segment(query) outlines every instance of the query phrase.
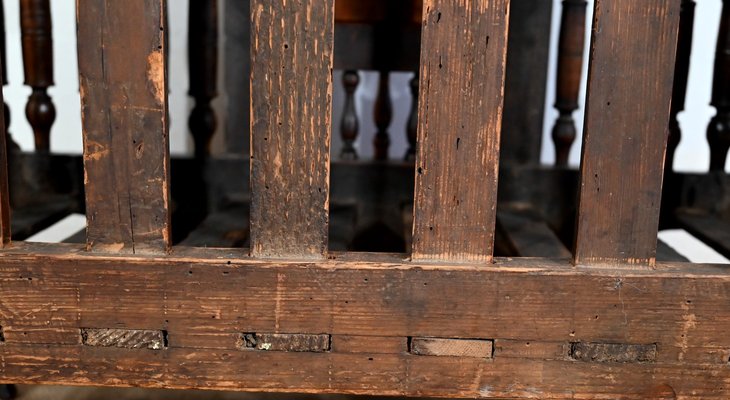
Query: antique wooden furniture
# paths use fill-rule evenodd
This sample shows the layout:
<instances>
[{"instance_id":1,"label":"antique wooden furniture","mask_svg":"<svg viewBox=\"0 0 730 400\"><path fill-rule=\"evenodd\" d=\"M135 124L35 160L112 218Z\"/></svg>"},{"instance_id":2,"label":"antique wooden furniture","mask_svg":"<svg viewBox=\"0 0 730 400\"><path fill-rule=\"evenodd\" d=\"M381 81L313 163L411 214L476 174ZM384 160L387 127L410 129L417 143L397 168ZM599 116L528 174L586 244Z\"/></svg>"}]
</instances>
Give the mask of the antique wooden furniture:
<instances>
[{"instance_id":1,"label":"antique wooden furniture","mask_svg":"<svg viewBox=\"0 0 730 400\"><path fill-rule=\"evenodd\" d=\"M730 397L730 271L723 265L691 264L657 246L657 228L683 226L725 254L730 254L727 176L720 169L724 155L728 14L723 12L713 102L719 110L708 135L715 159L710 174L674 174L664 157L669 135L677 143L676 116L683 102L694 2L687 0L595 0L581 168L577 171L563 166L573 139L571 112L577 105L585 1L565 0L559 59L558 121L554 132L558 167L537 166L534 139L510 149L512 156L500 164L500 143L529 119L511 104L535 104L508 91L529 93L523 80L545 71L520 73L522 52L510 59L508 32L510 10L530 10L526 0L437 0L424 0L420 21L420 50L417 111L408 123L414 161L356 161L348 142L357 131L351 110L341 124L347 161L331 161L330 144L334 125L331 119L336 16L334 0L251 0L251 154L237 157L209 158L206 148L216 125L208 103L215 94L214 41L215 1L192 4L191 25L199 24L191 43L191 94L197 103L189 121L196 143L196 158L171 160L168 153L167 72L167 28L165 0L102 1L78 0L79 70L83 116L84 157L51 156L43 146L52 112L44 92L53 77L40 72L27 80L34 89L28 117L37 121L38 154L22 154L0 142L0 196L0 382L442 397L531 398L724 399ZM85 210L88 224L81 243L44 244L10 241L18 226L37 226L18 219L34 198L50 203L66 199L66 210ZM42 17L28 18L27 50L47 55ZM30 188L25 168L47 165L48 184ZM47 1L31 5L24 16L43 14ZM343 80L349 91L358 84L357 74L347 72ZM388 130L384 115L378 135ZM194 64L197 53L209 63Z\"/></svg>"}]
</instances>

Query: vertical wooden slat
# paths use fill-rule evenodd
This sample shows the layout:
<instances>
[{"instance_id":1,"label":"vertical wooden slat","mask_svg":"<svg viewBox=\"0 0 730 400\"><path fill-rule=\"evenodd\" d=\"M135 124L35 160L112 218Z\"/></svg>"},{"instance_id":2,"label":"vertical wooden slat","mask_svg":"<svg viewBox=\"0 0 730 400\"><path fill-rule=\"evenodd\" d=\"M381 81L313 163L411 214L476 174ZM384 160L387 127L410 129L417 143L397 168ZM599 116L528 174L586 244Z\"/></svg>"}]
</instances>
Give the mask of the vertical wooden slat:
<instances>
[{"instance_id":1,"label":"vertical wooden slat","mask_svg":"<svg viewBox=\"0 0 730 400\"><path fill-rule=\"evenodd\" d=\"M334 0L252 0L251 5L252 30L251 53L251 118L251 184L252 188L251 215L251 246L253 255L263 257L319 258L325 256L327 248L329 177L330 150L334 15Z\"/></svg>"},{"instance_id":2,"label":"vertical wooden slat","mask_svg":"<svg viewBox=\"0 0 730 400\"><path fill-rule=\"evenodd\" d=\"M596 0L594 18L582 163L575 257L576 264L626 264L654 265L655 259L664 156L667 141L666 130L669 117L681 1L649 0Z\"/></svg>"},{"instance_id":3,"label":"vertical wooden slat","mask_svg":"<svg viewBox=\"0 0 730 400\"><path fill-rule=\"evenodd\" d=\"M5 247L10 241L11 236L10 223L10 205L9 196L8 173L8 165L7 154L8 148L6 142L6 129L4 112L0 112L0 248ZM0 62L0 76L3 76L3 72L5 68L4 62ZM0 104L4 103L4 97L1 89L0 92Z\"/></svg>"},{"instance_id":4,"label":"vertical wooden slat","mask_svg":"<svg viewBox=\"0 0 730 400\"><path fill-rule=\"evenodd\" d=\"M413 259L465 262L483 262L491 260L492 255L496 208L499 141L502 111L509 0L426 0L424 6L420 79L419 120L414 216Z\"/></svg>"},{"instance_id":5,"label":"vertical wooden slat","mask_svg":"<svg viewBox=\"0 0 730 400\"><path fill-rule=\"evenodd\" d=\"M165 19L166 0L107 1L101 0L77 0L79 73L81 93L84 143L84 157L87 221L87 241L89 249L103 251L117 251L133 253L154 253L166 251L170 246L169 197L169 155L168 142Z\"/></svg>"}]
</instances>

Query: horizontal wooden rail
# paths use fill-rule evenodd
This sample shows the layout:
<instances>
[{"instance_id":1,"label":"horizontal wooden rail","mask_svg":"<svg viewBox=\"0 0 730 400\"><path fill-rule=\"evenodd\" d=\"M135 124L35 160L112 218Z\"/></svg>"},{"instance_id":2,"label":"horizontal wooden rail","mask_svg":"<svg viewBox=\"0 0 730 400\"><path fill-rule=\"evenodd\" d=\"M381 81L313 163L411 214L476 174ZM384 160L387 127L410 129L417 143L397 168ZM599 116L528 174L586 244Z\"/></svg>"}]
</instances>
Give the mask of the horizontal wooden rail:
<instances>
[{"instance_id":1,"label":"horizontal wooden rail","mask_svg":"<svg viewBox=\"0 0 730 400\"><path fill-rule=\"evenodd\" d=\"M113 256L86 252L80 245L38 245L18 243L0 252L0 321L4 342L0 344L0 382L11 382L154 387L497 398L528 396L543 398L654 398L660 394L680 398L728 398L730 389L725 383L729 378L730 338L727 334L729 317L730 271L720 265L659 264L656 269L575 269L568 260L532 259L496 259L493 266L404 262L405 255L331 254L332 259L315 262L262 261L248 257L245 250L174 249L170 256ZM465 346L477 347L480 352L462 356ZM89 332L102 336L102 341L89 342ZM436 343L425 351L413 344Z\"/></svg>"}]
</instances>

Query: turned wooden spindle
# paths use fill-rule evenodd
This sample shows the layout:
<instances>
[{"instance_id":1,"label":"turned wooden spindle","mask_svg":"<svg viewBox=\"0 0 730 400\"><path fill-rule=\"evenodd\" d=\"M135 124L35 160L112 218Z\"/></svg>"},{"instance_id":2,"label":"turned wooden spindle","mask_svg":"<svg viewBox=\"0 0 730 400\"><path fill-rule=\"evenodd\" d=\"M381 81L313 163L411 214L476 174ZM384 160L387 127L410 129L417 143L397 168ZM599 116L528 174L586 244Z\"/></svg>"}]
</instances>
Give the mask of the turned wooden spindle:
<instances>
[{"instance_id":1,"label":"turned wooden spindle","mask_svg":"<svg viewBox=\"0 0 730 400\"><path fill-rule=\"evenodd\" d=\"M47 91L54 83L53 59L52 24L49 0L21 0L20 5L22 44L25 78L25 84L33 89L26 106L26 115L34 133L36 152L48 152L50 148L50 132L56 116L55 107Z\"/></svg>"},{"instance_id":2,"label":"turned wooden spindle","mask_svg":"<svg viewBox=\"0 0 730 400\"><path fill-rule=\"evenodd\" d=\"M587 4L586 0L563 0L559 44L557 78L556 99L555 106L559 112L559 116L556 121L552 133L552 137L556 152L556 165L563 166L567 164L571 148L576 136L575 122L572 113L579 108L578 101L581 79L583 60L585 33L586 10Z\"/></svg>"},{"instance_id":3,"label":"turned wooden spindle","mask_svg":"<svg viewBox=\"0 0 730 400\"><path fill-rule=\"evenodd\" d=\"M675 63L675 70L670 115L670 119L668 127L668 139L665 163L665 171L668 172L672 171L674 156L677 147L681 139L681 132L677 117L680 112L684 110L686 95L692 43L695 8L696 4L694 0L682 0L681 7L679 32L678 34L677 53Z\"/></svg>"},{"instance_id":4,"label":"turned wooden spindle","mask_svg":"<svg viewBox=\"0 0 730 400\"><path fill-rule=\"evenodd\" d=\"M710 121L707 134L707 138L710 148L710 171L720 171L724 170L728 150L730 146L730 8L728 0L723 0L723 5L715 58L712 97L711 105L715 107L717 111L716 115Z\"/></svg>"},{"instance_id":5,"label":"turned wooden spindle","mask_svg":"<svg viewBox=\"0 0 730 400\"><path fill-rule=\"evenodd\" d=\"M191 0L189 4L189 21L188 54L190 87L189 94L195 101L195 105L191 112L189 119L189 128L194 141L196 158L206 158L210 153L210 144L217 126L217 119L210 102L217 96L218 35L218 19L217 0Z\"/></svg>"},{"instance_id":6,"label":"turned wooden spindle","mask_svg":"<svg viewBox=\"0 0 730 400\"><path fill-rule=\"evenodd\" d=\"M373 140L374 148L374 158L377 160L386 160L388 157L388 152L390 144L390 140L388 128L392 120L392 103L390 98L389 85L389 72L385 71L380 71L379 76L379 81L378 90L374 107L374 120L376 125L377 131Z\"/></svg>"},{"instance_id":7,"label":"turned wooden spindle","mask_svg":"<svg viewBox=\"0 0 730 400\"><path fill-rule=\"evenodd\" d=\"M1 77L3 86L8 85L7 72L6 42L4 11L4 5L2 0L0 0L0 61L2 64L2 73ZM13 142L9 132L10 120L10 109L7 102L3 101L3 106L6 140L6 146L9 150L18 145Z\"/></svg>"},{"instance_id":8,"label":"turned wooden spindle","mask_svg":"<svg viewBox=\"0 0 730 400\"><path fill-rule=\"evenodd\" d=\"M407 122L406 129L407 138L409 146L406 153L405 158L406 161L415 161L416 148L417 142L418 114L418 102L419 80L418 74L414 74L416 75L411 79L409 84L411 92L412 100L411 108Z\"/></svg>"},{"instance_id":9,"label":"turned wooden spindle","mask_svg":"<svg viewBox=\"0 0 730 400\"><path fill-rule=\"evenodd\" d=\"M360 78L356 70L348 70L343 73L342 80L346 95L343 113L341 121L341 137L343 141L343 146L340 157L343 159L354 160L358 158L354 143L356 141L359 131L359 122L355 105L355 93L360 82Z\"/></svg>"}]
</instances>

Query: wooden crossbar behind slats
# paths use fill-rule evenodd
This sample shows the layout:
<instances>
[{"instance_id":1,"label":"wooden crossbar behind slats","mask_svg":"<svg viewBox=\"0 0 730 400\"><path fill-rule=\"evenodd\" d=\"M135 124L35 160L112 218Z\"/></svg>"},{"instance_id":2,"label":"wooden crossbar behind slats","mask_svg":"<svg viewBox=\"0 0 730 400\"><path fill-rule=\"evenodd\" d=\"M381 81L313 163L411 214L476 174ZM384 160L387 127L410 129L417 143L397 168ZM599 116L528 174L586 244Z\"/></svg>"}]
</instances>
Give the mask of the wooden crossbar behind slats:
<instances>
[{"instance_id":1,"label":"wooden crossbar behind slats","mask_svg":"<svg viewBox=\"0 0 730 400\"><path fill-rule=\"evenodd\" d=\"M334 0L304 0L300 1L272 0L251 0L252 31L251 52L251 149L251 251L255 256L281 258L322 258L326 254L329 212L329 179L334 19Z\"/></svg>"},{"instance_id":2,"label":"wooden crossbar behind slats","mask_svg":"<svg viewBox=\"0 0 730 400\"><path fill-rule=\"evenodd\" d=\"M660 0L596 0L591 51L582 164L575 258L576 264L594 264L599 263L620 264L653 265L655 260L664 156L666 145L679 19L680 2Z\"/></svg>"},{"instance_id":3,"label":"wooden crossbar behind slats","mask_svg":"<svg viewBox=\"0 0 730 400\"><path fill-rule=\"evenodd\" d=\"M412 258L416 260L444 260L466 262L487 262L491 260L495 226L499 141L502 109L507 36L508 0L491 1L483 0L470 1L428 0L424 2L420 80L418 146L416 171Z\"/></svg>"},{"instance_id":4,"label":"wooden crossbar behind slats","mask_svg":"<svg viewBox=\"0 0 730 400\"><path fill-rule=\"evenodd\" d=\"M101 0L78 0L78 49L84 142L84 156L88 246L92 250L134 253L166 252L170 245L168 127L165 26L166 0L105 1Z\"/></svg>"}]
</instances>

